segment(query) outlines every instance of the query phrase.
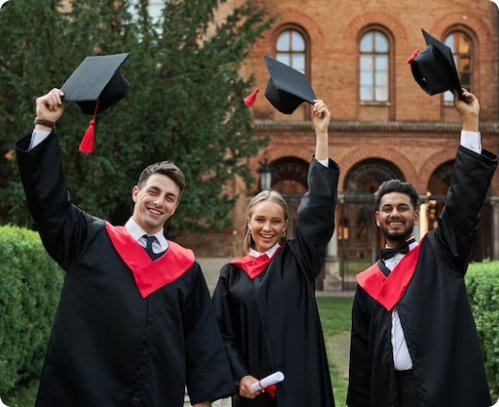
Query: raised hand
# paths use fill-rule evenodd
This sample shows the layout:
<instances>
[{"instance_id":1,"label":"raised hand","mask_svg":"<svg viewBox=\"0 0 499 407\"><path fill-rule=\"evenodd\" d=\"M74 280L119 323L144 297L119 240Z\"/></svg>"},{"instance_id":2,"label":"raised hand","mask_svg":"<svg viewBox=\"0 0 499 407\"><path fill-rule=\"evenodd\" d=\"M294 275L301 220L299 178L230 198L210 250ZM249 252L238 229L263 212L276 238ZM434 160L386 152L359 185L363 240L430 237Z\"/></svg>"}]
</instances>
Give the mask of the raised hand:
<instances>
[{"instance_id":1,"label":"raised hand","mask_svg":"<svg viewBox=\"0 0 499 407\"><path fill-rule=\"evenodd\" d=\"M62 114L64 110L64 105L62 101L62 97L64 96L63 92L58 89L54 88L50 92L43 96L37 98L36 103L36 114L37 118L55 122L59 119Z\"/></svg>"},{"instance_id":2,"label":"raised hand","mask_svg":"<svg viewBox=\"0 0 499 407\"><path fill-rule=\"evenodd\" d=\"M314 100L313 112L313 116L312 120L313 120L314 127L317 133L327 133L330 117L330 113L325 103L321 100Z\"/></svg>"},{"instance_id":3,"label":"raised hand","mask_svg":"<svg viewBox=\"0 0 499 407\"><path fill-rule=\"evenodd\" d=\"M457 91L454 91L454 105L457 111L460 113L462 122L462 129L470 131L479 132L478 127L480 107L478 100L474 95L463 88L463 94L464 100L461 100L458 96Z\"/></svg>"}]
</instances>

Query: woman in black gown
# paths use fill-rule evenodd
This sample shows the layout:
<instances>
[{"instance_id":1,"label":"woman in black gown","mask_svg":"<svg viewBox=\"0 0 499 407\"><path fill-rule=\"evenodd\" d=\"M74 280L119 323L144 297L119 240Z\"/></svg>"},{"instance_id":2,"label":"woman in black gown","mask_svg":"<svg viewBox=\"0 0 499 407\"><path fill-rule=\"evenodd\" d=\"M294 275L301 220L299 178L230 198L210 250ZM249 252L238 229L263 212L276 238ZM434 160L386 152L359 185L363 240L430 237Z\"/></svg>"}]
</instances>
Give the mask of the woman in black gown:
<instances>
[{"instance_id":1,"label":"woman in black gown","mask_svg":"<svg viewBox=\"0 0 499 407\"><path fill-rule=\"evenodd\" d=\"M324 102L316 100L313 109L313 120L316 136L316 151L309 168L308 181L308 192L304 195L298 210L295 237L286 241L286 230L288 219L288 209L285 201L280 194L274 191L262 191L249 203L246 231L243 249L245 256L224 266L214 293L213 301L235 382L239 387L239 393L232 398L233 407L332 407L334 403L322 330L315 298L314 281L324 265L327 246L334 232L334 212L336 204L339 169L336 163L328 158L328 127L330 114ZM276 371L281 371L285 377L284 381L265 391L254 391L250 385Z\"/></svg>"}]
</instances>

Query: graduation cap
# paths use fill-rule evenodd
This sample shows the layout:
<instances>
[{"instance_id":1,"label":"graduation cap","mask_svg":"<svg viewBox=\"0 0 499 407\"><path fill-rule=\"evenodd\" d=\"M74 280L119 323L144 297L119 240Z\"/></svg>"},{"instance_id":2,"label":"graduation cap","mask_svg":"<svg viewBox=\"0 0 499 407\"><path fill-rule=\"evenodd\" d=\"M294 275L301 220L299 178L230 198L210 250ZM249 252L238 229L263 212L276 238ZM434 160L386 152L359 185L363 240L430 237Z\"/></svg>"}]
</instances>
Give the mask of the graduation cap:
<instances>
[{"instance_id":1,"label":"graduation cap","mask_svg":"<svg viewBox=\"0 0 499 407\"><path fill-rule=\"evenodd\" d=\"M292 114L296 109L300 105L305 101L313 105L316 98L310 83L307 77L300 72L281 62L276 60L268 55L264 55L265 62L269 72L270 76L265 92L265 96L274 107L279 111L285 114Z\"/></svg>"},{"instance_id":2,"label":"graduation cap","mask_svg":"<svg viewBox=\"0 0 499 407\"><path fill-rule=\"evenodd\" d=\"M438 40L422 29L423 36L426 42L427 46L421 53L416 52L408 59L407 63L410 64L412 73L416 81L427 94L432 95L443 93L443 92L457 90L462 99L462 90L452 51L447 45Z\"/></svg>"},{"instance_id":3,"label":"graduation cap","mask_svg":"<svg viewBox=\"0 0 499 407\"><path fill-rule=\"evenodd\" d=\"M130 53L122 53L124 54L86 57L84 60L63 85L61 91L64 93L63 102L76 102L84 114L93 115L93 117L82 141L79 150L83 152L91 153L93 149L95 118L98 114L104 111L114 105L127 95L129 90L129 83L119 71L120 67L128 57Z\"/></svg>"}]
</instances>

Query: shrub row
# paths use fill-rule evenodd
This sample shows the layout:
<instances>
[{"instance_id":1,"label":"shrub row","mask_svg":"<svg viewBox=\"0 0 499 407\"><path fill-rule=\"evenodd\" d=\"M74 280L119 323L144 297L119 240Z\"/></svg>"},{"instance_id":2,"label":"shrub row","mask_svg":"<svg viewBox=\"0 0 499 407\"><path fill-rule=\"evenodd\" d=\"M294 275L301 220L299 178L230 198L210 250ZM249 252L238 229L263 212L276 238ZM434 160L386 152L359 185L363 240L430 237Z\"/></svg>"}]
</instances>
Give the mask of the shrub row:
<instances>
[{"instance_id":1,"label":"shrub row","mask_svg":"<svg viewBox=\"0 0 499 407\"><path fill-rule=\"evenodd\" d=\"M489 385L491 392L495 397L499 396L499 261L485 261L480 263L474 263L470 265L466 277L466 281L468 292L484 358Z\"/></svg>"},{"instance_id":2,"label":"shrub row","mask_svg":"<svg viewBox=\"0 0 499 407\"><path fill-rule=\"evenodd\" d=\"M29 230L16 227L0 226L0 397L11 391L17 385L32 378L39 378L43 364L46 348L59 298L64 276L63 272L55 262L47 255L37 233Z\"/></svg>"}]
</instances>

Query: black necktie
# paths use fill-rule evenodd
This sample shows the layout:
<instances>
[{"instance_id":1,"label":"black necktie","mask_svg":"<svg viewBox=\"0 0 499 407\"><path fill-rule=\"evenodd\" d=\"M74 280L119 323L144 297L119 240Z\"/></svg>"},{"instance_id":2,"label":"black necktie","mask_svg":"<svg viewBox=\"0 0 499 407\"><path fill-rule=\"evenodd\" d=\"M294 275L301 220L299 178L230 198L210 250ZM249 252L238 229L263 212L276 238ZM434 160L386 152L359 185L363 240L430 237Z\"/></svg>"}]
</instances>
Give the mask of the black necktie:
<instances>
[{"instance_id":1,"label":"black necktie","mask_svg":"<svg viewBox=\"0 0 499 407\"><path fill-rule=\"evenodd\" d=\"M415 238L412 238L400 245L394 248L389 248L385 247L380 250L380 255L381 259L386 260L392 258L396 253L407 254L409 251L409 245L414 242L415 242Z\"/></svg>"},{"instance_id":2,"label":"black necktie","mask_svg":"<svg viewBox=\"0 0 499 407\"><path fill-rule=\"evenodd\" d=\"M146 238L146 245L145 249L149 256L154 256L154 253L152 249L152 244L155 242L156 238L157 237L153 236L143 235L144 238Z\"/></svg>"}]
</instances>

